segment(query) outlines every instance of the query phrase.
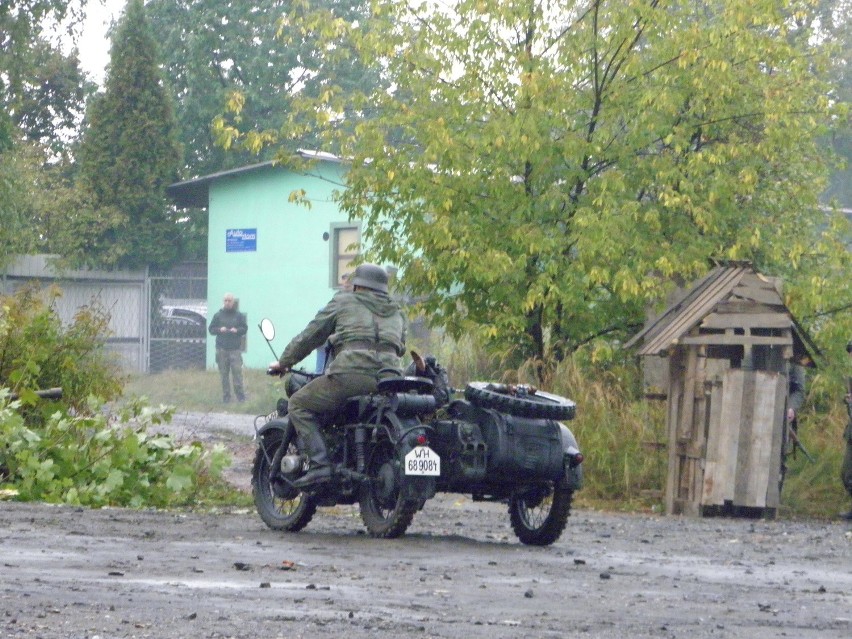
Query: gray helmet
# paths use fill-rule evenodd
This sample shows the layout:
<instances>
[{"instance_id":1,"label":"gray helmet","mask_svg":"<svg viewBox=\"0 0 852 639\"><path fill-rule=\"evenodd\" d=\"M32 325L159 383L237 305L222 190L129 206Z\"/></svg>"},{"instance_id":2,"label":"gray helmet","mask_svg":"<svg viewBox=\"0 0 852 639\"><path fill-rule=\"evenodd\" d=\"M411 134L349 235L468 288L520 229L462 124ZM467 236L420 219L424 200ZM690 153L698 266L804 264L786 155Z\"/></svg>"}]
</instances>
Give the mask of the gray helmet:
<instances>
[{"instance_id":1,"label":"gray helmet","mask_svg":"<svg viewBox=\"0 0 852 639\"><path fill-rule=\"evenodd\" d=\"M385 269L378 265L370 263L364 263L357 266L350 280L353 286L358 286L374 290L388 294L388 275Z\"/></svg>"}]
</instances>

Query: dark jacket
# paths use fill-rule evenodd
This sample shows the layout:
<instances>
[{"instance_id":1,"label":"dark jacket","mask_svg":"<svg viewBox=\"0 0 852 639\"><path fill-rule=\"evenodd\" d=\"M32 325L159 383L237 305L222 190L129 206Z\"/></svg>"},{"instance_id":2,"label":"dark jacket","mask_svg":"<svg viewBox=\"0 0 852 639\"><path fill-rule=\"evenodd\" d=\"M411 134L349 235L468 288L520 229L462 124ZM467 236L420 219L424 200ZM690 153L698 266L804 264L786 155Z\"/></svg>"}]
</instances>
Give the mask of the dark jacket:
<instances>
[{"instance_id":1,"label":"dark jacket","mask_svg":"<svg viewBox=\"0 0 852 639\"><path fill-rule=\"evenodd\" d=\"M383 368L399 368L400 358L405 352L406 320L398 304L385 294L368 290L360 290L356 292L340 292L322 309L303 331L290 342L279 359L282 368L289 369L328 340L333 350L334 358L326 372L330 374L339 373L361 373L374 374Z\"/></svg>"},{"instance_id":2,"label":"dark jacket","mask_svg":"<svg viewBox=\"0 0 852 639\"><path fill-rule=\"evenodd\" d=\"M216 348L224 350L241 350L242 338L247 332L247 323L245 315L235 309L227 310L223 308L216 313L211 321L208 329L210 334L216 336ZM236 328L237 332L220 332L220 327L231 328Z\"/></svg>"}]
</instances>

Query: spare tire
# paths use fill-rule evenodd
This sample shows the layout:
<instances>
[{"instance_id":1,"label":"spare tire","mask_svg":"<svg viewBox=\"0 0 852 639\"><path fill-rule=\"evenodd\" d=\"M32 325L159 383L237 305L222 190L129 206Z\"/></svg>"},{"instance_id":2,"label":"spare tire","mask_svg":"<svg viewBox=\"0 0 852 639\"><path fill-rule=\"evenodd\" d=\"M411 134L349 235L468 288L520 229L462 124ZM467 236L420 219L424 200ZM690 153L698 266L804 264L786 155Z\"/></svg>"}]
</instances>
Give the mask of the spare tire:
<instances>
[{"instance_id":1,"label":"spare tire","mask_svg":"<svg viewBox=\"0 0 852 639\"><path fill-rule=\"evenodd\" d=\"M488 382L471 382L466 386L464 394L466 399L472 404L481 408L490 408L511 415L536 419L565 420L570 420L574 418L576 409L575 403L569 399L557 395L536 390L530 393L522 392L509 392L510 386Z\"/></svg>"}]
</instances>

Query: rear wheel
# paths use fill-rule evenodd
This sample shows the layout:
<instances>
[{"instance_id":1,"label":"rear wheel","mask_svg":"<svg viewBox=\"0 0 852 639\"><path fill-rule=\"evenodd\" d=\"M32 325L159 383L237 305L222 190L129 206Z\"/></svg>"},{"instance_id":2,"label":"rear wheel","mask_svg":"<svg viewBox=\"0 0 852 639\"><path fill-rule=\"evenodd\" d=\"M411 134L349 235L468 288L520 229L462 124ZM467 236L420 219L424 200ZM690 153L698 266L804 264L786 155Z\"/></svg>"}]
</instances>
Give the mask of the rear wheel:
<instances>
[{"instance_id":1,"label":"rear wheel","mask_svg":"<svg viewBox=\"0 0 852 639\"><path fill-rule=\"evenodd\" d=\"M274 430L264 435L257 448L252 471L252 495L259 515L270 529L294 532L301 530L310 522L317 509L315 501L309 496L288 484L284 479L295 480L299 474L298 468L287 473L282 473L282 462L296 458L301 454L293 428L289 427L286 432Z\"/></svg>"},{"instance_id":2,"label":"rear wheel","mask_svg":"<svg viewBox=\"0 0 852 639\"><path fill-rule=\"evenodd\" d=\"M369 457L366 470L369 479L362 484L359 503L361 517L367 529L372 536L384 538L395 538L401 536L408 528L418 507L416 502L404 500L400 489L401 467L393 446L387 441L381 441L373 448Z\"/></svg>"},{"instance_id":3,"label":"rear wheel","mask_svg":"<svg viewBox=\"0 0 852 639\"><path fill-rule=\"evenodd\" d=\"M509 507L510 522L515 533L521 542L528 545L543 546L552 544L560 537L566 525L570 512L574 490L558 484L554 486L539 485L527 487L518 491L510 498Z\"/></svg>"}]
</instances>

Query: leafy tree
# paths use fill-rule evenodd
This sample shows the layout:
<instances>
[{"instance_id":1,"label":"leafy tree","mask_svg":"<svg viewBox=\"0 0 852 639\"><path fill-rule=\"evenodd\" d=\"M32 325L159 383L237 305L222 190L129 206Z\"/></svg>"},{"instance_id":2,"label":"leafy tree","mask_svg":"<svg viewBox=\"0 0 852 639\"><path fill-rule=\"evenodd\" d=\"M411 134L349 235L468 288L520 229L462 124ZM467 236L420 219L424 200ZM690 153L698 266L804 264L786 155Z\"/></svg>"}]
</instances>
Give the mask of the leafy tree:
<instances>
[{"instance_id":1,"label":"leafy tree","mask_svg":"<svg viewBox=\"0 0 852 639\"><path fill-rule=\"evenodd\" d=\"M848 0L821 0L815 13L815 27L822 36L838 43L830 69L832 83L832 98L840 102L849 103L852 98L852 2ZM828 202L835 201L843 208L852 209L852 122L848 116L844 118L840 117L833 120L828 139L829 144L843 162L832 172L828 188L822 198Z\"/></svg>"},{"instance_id":2,"label":"leafy tree","mask_svg":"<svg viewBox=\"0 0 852 639\"><path fill-rule=\"evenodd\" d=\"M40 223L54 206L59 186L56 179L69 161L68 151L82 117L84 97L90 86L84 80L75 54L65 55L47 41L44 31L46 22L62 23L73 33L80 23L86 0L12 0L0 4L0 250L0 262L5 262L15 253L41 248L47 238L46 230Z\"/></svg>"},{"instance_id":3,"label":"leafy tree","mask_svg":"<svg viewBox=\"0 0 852 639\"><path fill-rule=\"evenodd\" d=\"M18 111L14 119L17 125L25 132L27 139L40 144L49 149L54 156L68 158L69 144L75 139L83 118L85 99L94 91L94 85L85 79L76 54L68 56L42 40L37 45L33 53L33 64L27 79L22 85Z\"/></svg>"},{"instance_id":4,"label":"leafy tree","mask_svg":"<svg viewBox=\"0 0 852 639\"><path fill-rule=\"evenodd\" d=\"M841 219L827 229L816 199L826 182L826 164L814 141L833 111L823 77L829 55L795 19L809 15L810 2L793 0L779 2L659 0L463 0L452 6L375 0L369 25L332 21L320 11L292 17L302 31L319 33L328 64L354 56L380 64L392 89L349 96L332 90L296 102L287 130L300 137L302 118L310 117L323 149L341 154L352 162L339 203L352 217L365 220L365 237L373 258L402 266L403 281L427 315L457 334L476 329L507 357L537 361L539 375L580 347L629 334L640 325L647 302L658 300L673 281L689 281L707 270L710 258L753 260L760 269L789 278L794 292L808 287L808 309L825 308L830 298L850 300L849 259L840 239ZM341 127L343 113L381 113L379 118L346 123L356 135Z\"/></svg>"},{"instance_id":5,"label":"leafy tree","mask_svg":"<svg viewBox=\"0 0 852 639\"><path fill-rule=\"evenodd\" d=\"M61 152L82 118L83 106L86 92L91 90L91 85L84 80L76 53L67 56L47 40L44 31L46 22L62 23L73 37L80 25L87 0L11 0L0 4L0 104L7 120L15 123L26 133L27 138L50 146L55 154Z\"/></svg>"},{"instance_id":6,"label":"leafy tree","mask_svg":"<svg viewBox=\"0 0 852 639\"><path fill-rule=\"evenodd\" d=\"M166 79L175 97L177 119L180 124L181 141L186 151L186 172L191 175L201 175L256 162L258 147L225 149L217 145L210 123L222 114L226 103L238 91L244 102L242 119L260 131L275 130L288 115L290 98L297 90L316 96L324 86L335 85L346 91L374 85L378 75L353 59L333 65L325 64L312 34L303 34L280 20L294 4L291 0L258 0L250 3L226 2L219 0L151 0L145 8L161 46ZM350 21L363 18L367 12L361 0L321 0L310 5L319 9L334 8L335 15ZM275 34L279 32L295 36L285 42ZM311 140L302 140L303 145L310 145ZM271 159L272 153L267 151L265 159Z\"/></svg>"},{"instance_id":7,"label":"leafy tree","mask_svg":"<svg viewBox=\"0 0 852 639\"><path fill-rule=\"evenodd\" d=\"M130 0L115 32L104 92L93 99L87 112L87 125L79 153L80 178L85 200L69 219L64 237L68 245L64 255L77 264L138 268L148 265L167 266L179 256L178 226L165 198L165 187L176 179L181 158L171 100L164 86L158 63L157 47L141 0Z\"/></svg>"},{"instance_id":8,"label":"leafy tree","mask_svg":"<svg viewBox=\"0 0 852 639\"><path fill-rule=\"evenodd\" d=\"M37 180L38 167L33 165L25 153L12 150L12 136L15 129L9 125L9 139L6 149L0 150L0 267L4 266L11 256L17 253L25 252L31 248L35 240L35 235L29 223L31 210L28 198L27 187Z\"/></svg>"}]
</instances>

